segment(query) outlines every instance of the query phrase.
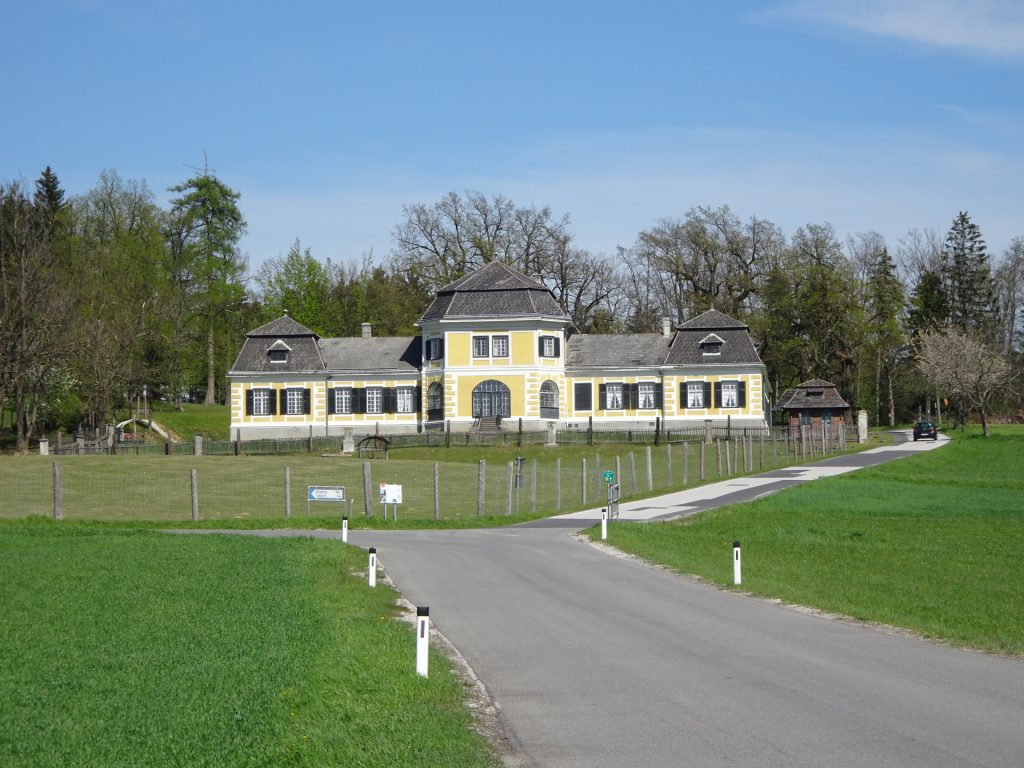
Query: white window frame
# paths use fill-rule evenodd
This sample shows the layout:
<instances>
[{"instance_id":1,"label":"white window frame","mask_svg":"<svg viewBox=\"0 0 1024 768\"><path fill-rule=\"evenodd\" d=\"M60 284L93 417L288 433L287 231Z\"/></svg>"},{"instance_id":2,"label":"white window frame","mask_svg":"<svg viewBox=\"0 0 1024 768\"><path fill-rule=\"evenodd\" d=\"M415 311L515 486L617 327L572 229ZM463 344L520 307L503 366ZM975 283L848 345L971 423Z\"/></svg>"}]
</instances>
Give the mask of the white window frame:
<instances>
[{"instance_id":1,"label":"white window frame","mask_svg":"<svg viewBox=\"0 0 1024 768\"><path fill-rule=\"evenodd\" d=\"M493 335L490 342L491 350L491 357L496 358L508 358L510 354L510 340L508 335Z\"/></svg>"},{"instance_id":2,"label":"white window frame","mask_svg":"<svg viewBox=\"0 0 1024 768\"><path fill-rule=\"evenodd\" d=\"M439 410L443 408L443 385L438 382L433 382L428 386L427 395L427 407L428 411Z\"/></svg>"},{"instance_id":3,"label":"white window frame","mask_svg":"<svg viewBox=\"0 0 1024 768\"><path fill-rule=\"evenodd\" d=\"M541 336L542 344L542 349L541 356L547 358L553 358L556 356L555 351L555 336Z\"/></svg>"},{"instance_id":4,"label":"white window frame","mask_svg":"<svg viewBox=\"0 0 1024 768\"><path fill-rule=\"evenodd\" d=\"M251 390L252 392L252 416L268 416L272 415L270 411L271 398L277 395L273 389L267 388L255 388Z\"/></svg>"},{"instance_id":5,"label":"white window frame","mask_svg":"<svg viewBox=\"0 0 1024 768\"><path fill-rule=\"evenodd\" d=\"M490 357L490 336L474 335L472 338L472 350L474 359L480 359Z\"/></svg>"},{"instance_id":6,"label":"white window frame","mask_svg":"<svg viewBox=\"0 0 1024 768\"><path fill-rule=\"evenodd\" d=\"M651 410L656 408L656 382L638 382L638 409Z\"/></svg>"},{"instance_id":7,"label":"white window frame","mask_svg":"<svg viewBox=\"0 0 1024 768\"><path fill-rule=\"evenodd\" d=\"M270 364L286 364L288 361L288 350L280 349L269 350L268 355Z\"/></svg>"},{"instance_id":8,"label":"white window frame","mask_svg":"<svg viewBox=\"0 0 1024 768\"><path fill-rule=\"evenodd\" d=\"M304 415L304 388L286 388L286 402L285 415Z\"/></svg>"},{"instance_id":9,"label":"white window frame","mask_svg":"<svg viewBox=\"0 0 1024 768\"><path fill-rule=\"evenodd\" d=\"M704 401L705 389L705 382L701 381L691 381L687 383L687 408L698 409L703 409L708 407Z\"/></svg>"},{"instance_id":10,"label":"white window frame","mask_svg":"<svg viewBox=\"0 0 1024 768\"><path fill-rule=\"evenodd\" d=\"M721 395L722 401L719 407L726 408L739 408L738 382L731 381L729 382L721 382Z\"/></svg>"},{"instance_id":11,"label":"white window frame","mask_svg":"<svg viewBox=\"0 0 1024 768\"><path fill-rule=\"evenodd\" d=\"M333 389L334 403L334 410L335 414L352 414L352 389L349 387L338 387Z\"/></svg>"},{"instance_id":12,"label":"white window frame","mask_svg":"<svg viewBox=\"0 0 1024 768\"><path fill-rule=\"evenodd\" d=\"M396 388L396 413L415 413L415 387L401 386Z\"/></svg>"},{"instance_id":13,"label":"white window frame","mask_svg":"<svg viewBox=\"0 0 1024 768\"><path fill-rule=\"evenodd\" d=\"M442 358L441 351L441 346L442 338L438 337L439 338L432 338L428 340L428 348L427 359L432 361L435 360L439 360Z\"/></svg>"},{"instance_id":14,"label":"white window frame","mask_svg":"<svg viewBox=\"0 0 1024 768\"><path fill-rule=\"evenodd\" d=\"M606 389L605 391L606 397L605 410L623 410L624 383L620 382L611 382L606 384Z\"/></svg>"},{"instance_id":15,"label":"white window frame","mask_svg":"<svg viewBox=\"0 0 1024 768\"><path fill-rule=\"evenodd\" d=\"M378 386L366 387L365 393L366 397L366 408L365 410L367 414L383 414L383 388Z\"/></svg>"}]
</instances>

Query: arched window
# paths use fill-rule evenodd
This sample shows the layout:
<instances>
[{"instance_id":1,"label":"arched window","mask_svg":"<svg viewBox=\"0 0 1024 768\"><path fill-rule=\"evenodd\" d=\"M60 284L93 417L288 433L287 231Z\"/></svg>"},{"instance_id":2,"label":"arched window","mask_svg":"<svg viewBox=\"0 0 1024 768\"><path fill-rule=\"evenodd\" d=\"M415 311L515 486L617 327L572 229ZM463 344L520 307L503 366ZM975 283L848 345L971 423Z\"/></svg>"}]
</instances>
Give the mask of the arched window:
<instances>
[{"instance_id":1,"label":"arched window","mask_svg":"<svg viewBox=\"0 0 1024 768\"><path fill-rule=\"evenodd\" d=\"M547 419L559 419L559 391L557 385L551 380L544 381L540 388L540 417Z\"/></svg>"},{"instance_id":2,"label":"arched window","mask_svg":"<svg viewBox=\"0 0 1024 768\"><path fill-rule=\"evenodd\" d=\"M435 381L429 385L427 393L427 417L428 421L436 421L444 419L443 387L440 382Z\"/></svg>"},{"instance_id":3,"label":"arched window","mask_svg":"<svg viewBox=\"0 0 1024 768\"><path fill-rule=\"evenodd\" d=\"M486 380L475 387L472 394L472 414L474 418L492 418L500 416L506 418L510 417L510 392L508 387L500 381L494 380Z\"/></svg>"}]
</instances>

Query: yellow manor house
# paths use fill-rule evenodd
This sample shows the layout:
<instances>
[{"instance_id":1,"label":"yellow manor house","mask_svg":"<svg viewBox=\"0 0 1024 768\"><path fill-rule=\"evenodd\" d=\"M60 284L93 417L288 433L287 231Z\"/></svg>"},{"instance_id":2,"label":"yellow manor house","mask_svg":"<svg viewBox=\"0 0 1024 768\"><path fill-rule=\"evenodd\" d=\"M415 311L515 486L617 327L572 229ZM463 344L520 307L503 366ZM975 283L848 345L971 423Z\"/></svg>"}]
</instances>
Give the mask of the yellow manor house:
<instances>
[{"instance_id":1,"label":"yellow manor house","mask_svg":"<svg viewBox=\"0 0 1024 768\"><path fill-rule=\"evenodd\" d=\"M241 440L342 434L347 427L355 434L414 432L426 430L537 430L553 423L557 429L617 427L673 429L728 421L735 427L766 427L765 371L745 324L712 309L674 328L664 319L662 333L613 335L579 334L548 288L500 263L494 262L441 288L417 324L422 333L414 337L373 337L369 324L364 324L361 338L322 338L286 315L250 332L230 372L232 437Z\"/></svg>"}]
</instances>

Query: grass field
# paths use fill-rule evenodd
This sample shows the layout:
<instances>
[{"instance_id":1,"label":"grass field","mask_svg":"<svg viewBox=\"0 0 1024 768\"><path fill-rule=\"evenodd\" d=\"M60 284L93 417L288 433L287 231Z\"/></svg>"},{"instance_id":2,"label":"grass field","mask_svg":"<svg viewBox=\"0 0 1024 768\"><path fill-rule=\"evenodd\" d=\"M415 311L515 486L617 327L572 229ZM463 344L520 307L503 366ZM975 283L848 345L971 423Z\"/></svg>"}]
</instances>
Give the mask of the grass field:
<instances>
[{"instance_id":1,"label":"grass field","mask_svg":"<svg viewBox=\"0 0 1024 768\"><path fill-rule=\"evenodd\" d=\"M723 585L732 584L731 542L742 541L743 590L858 618L902 627L956 644L1012 654L1024 654L1024 435L1024 428L1002 427L988 440L973 432L956 436L949 446L886 465L804 485L753 503L720 509L687 521L644 525L614 524L609 533L609 543L645 558Z\"/></svg>"},{"instance_id":2,"label":"grass field","mask_svg":"<svg viewBox=\"0 0 1024 768\"><path fill-rule=\"evenodd\" d=\"M434 525L434 464L438 465L438 513L441 526L495 525L601 505L607 494L602 471L617 471L624 500L700 484L700 444L651 447L651 491L647 484L647 447L638 445L483 448L410 448L395 452L390 460L299 454L287 456L61 456L64 519L191 524L191 469L197 472L201 524L225 524L239 526L338 526L342 513L350 513L353 527L385 525L377 491L380 482L403 485L403 504L399 507L400 526ZM12 456L0 460L0 518L54 515L54 457ZM351 507L325 503L310 504L311 520L307 522L307 489L311 485L342 485L353 503ZM794 463L781 446L766 446L763 455L756 444L751 458L755 471ZM705 483L731 476L723 453L721 474L717 447L705 448ZM513 517L509 518L509 461L520 455L526 457L521 487L511 493ZM486 460L484 515L477 513L479 459ZM363 464L370 466L371 520L365 513ZM285 468L290 474L291 519L285 520ZM733 443L733 475L740 474L741 453ZM587 469L587 497L583 500L583 459Z\"/></svg>"},{"instance_id":3,"label":"grass field","mask_svg":"<svg viewBox=\"0 0 1024 768\"><path fill-rule=\"evenodd\" d=\"M177 536L72 523L0 522L0 764L7 766L458 766L465 768L495 765L489 746L473 731L462 688L439 653L432 654L430 678L416 677L413 626L395 621L395 593L383 586L373 590L351 572L365 568L364 552L335 543L310 540L267 540L244 537Z\"/></svg>"}]
</instances>

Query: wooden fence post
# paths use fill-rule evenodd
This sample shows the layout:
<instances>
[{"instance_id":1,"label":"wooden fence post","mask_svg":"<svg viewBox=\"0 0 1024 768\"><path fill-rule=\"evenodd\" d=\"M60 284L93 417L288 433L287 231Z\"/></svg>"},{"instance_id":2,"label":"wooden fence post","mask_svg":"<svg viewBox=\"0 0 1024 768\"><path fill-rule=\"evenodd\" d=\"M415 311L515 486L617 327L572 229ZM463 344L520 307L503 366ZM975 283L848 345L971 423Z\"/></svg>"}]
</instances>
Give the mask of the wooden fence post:
<instances>
[{"instance_id":1,"label":"wooden fence post","mask_svg":"<svg viewBox=\"0 0 1024 768\"><path fill-rule=\"evenodd\" d=\"M587 473L586 458L581 458L581 465L582 476L581 487L581 504L586 506L587 500L587 488L588 482Z\"/></svg>"},{"instance_id":2,"label":"wooden fence post","mask_svg":"<svg viewBox=\"0 0 1024 768\"><path fill-rule=\"evenodd\" d=\"M648 492L653 491L653 481L652 458L652 451L651 446L647 445L646 448L646 466L647 488Z\"/></svg>"},{"instance_id":3,"label":"wooden fence post","mask_svg":"<svg viewBox=\"0 0 1024 768\"><path fill-rule=\"evenodd\" d=\"M599 504L602 498L601 491L603 478L602 473L600 455L599 453L595 453L594 470L594 497Z\"/></svg>"},{"instance_id":4,"label":"wooden fence post","mask_svg":"<svg viewBox=\"0 0 1024 768\"><path fill-rule=\"evenodd\" d=\"M537 460L534 458L531 465L531 500L532 512L536 514L537 508Z\"/></svg>"},{"instance_id":5,"label":"wooden fence post","mask_svg":"<svg viewBox=\"0 0 1024 768\"><path fill-rule=\"evenodd\" d=\"M616 454L615 467L615 473L616 481L620 486L620 493L625 486L625 482L622 476L621 465L621 457Z\"/></svg>"},{"instance_id":6,"label":"wooden fence post","mask_svg":"<svg viewBox=\"0 0 1024 768\"><path fill-rule=\"evenodd\" d=\"M683 478L682 483L684 487L688 485L688 476L689 446L689 442L683 442Z\"/></svg>"},{"instance_id":7,"label":"wooden fence post","mask_svg":"<svg viewBox=\"0 0 1024 768\"><path fill-rule=\"evenodd\" d=\"M433 466L433 495L434 517L435 521L440 520L439 509L439 466L436 461Z\"/></svg>"},{"instance_id":8,"label":"wooden fence post","mask_svg":"<svg viewBox=\"0 0 1024 768\"><path fill-rule=\"evenodd\" d=\"M478 463L478 483L477 512L478 516L483 516L485 509L485 493L486 461L481 458Z\"/></svg>"},{"instance_id":9,"label":"wooden fence post","mask_svg":"<svg viewBox=\"0 0 1024 768\"><path fill-rule=\"evenodd\" d=\"M700 469L699 478L702 483L705 479L705 449L706 443L703 441L701 441L700 446Z\"/></svg>"},{"instance_id":10,"label":"wooden fence post","mask_svg":"<svg viewBox=\"0 0 1024 768\"><path fill-rule=\"evenodd\" d=\"M284 490L285 512L285 517L290 519L291 513L291 488L290 467L286 466L284 470ZM307 517L308 515L308 503L307 505Z\"/></svg>"},{"instance_id":11,"label":"wooden fence post","mask_svg":"<svg viewBox=\"0 0 1024 768\"><path fill-rule=\"evenodd\" d=\"M632 491L634 496L638 493L637 478L636 472L635 457L634 453L630 450L629 455L631 470Z\"/></svg>"},{"instance_id":12,"label":"wooden fence post","mask_svg":"<svg viewBox=\"0 0 1024 768\"><path fill-rule=\"evenodd\" d=\"M556 510L560 512L561 506L561 459L560 457L556 459L555 472L555 488Z\"/></svg>"},{"instance_id":13,"label":"wooden fence post","mask_svg":"<svg viewBox=\"0 0 1024 768\"><path fill-rule=\"evenodd\" d=\"M671 487L673 483L672 450L672 445L670 442L666 442L667 470L667 481L668 487Z\"/></svg>"},{"instance_id":14,"label":"wooden fence post","mask_svg":"<svg viewBox=\"0 0 1024 768\"><path fill-rule=\"evenodd\" d=\"M370 464L364 461L363 466L364 504L364 512L367 517L373 517L372 491L372 481Z\"/></svg>"},{"instance_id":15,"label":"wooden fence post","mask_svg":"<svg viewBox=\"0 0 1024 768\"><path fill-rule=\"evenodd\" d=\"M53 482L54 504L54 519L59 521L63 519L63 493L61 467L60 462L53 462ZM58 444L59 442L59 432L58 434Z\"/></svg>"},{"instance_id":16,"label":"wooden fence post","mask_svg":"<svg viewBox=\"0 0 1024 768\"><path fill-rule=\"evenodd\" d=\"M515 461L508 461L507 478L506 501L506 515L512 515L513 493L513 488L515 484Z\"/></svg>"},{"instance_id":17,"label":"wooden fence post","mask_svg":"<svg viewBox=\"0 0 1024 768\"><path fill-rule=\"evenodd\" d=\"M199 521L199 499L198 492L197 471L194 469L191 470L191 512L193 521Z\"/></svg>"}]
</instances>

